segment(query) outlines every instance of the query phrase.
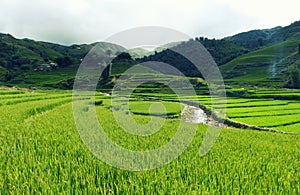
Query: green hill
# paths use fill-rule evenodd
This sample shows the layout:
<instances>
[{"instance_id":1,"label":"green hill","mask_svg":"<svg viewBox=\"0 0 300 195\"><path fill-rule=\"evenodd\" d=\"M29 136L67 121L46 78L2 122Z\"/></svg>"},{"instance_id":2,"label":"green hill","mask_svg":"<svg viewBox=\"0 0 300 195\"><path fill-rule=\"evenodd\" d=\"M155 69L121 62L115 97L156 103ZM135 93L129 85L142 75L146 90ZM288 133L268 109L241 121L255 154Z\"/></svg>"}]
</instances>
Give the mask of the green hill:
<instances>
[{"instance_id":1,"label":"green hill","mask_svg":"<svg viewBox=\"0 0 300 195\"><path fill-rule=\"evenodd\" d=\"M289 39L299 39L300 37L300 21L297 21L288 26L284 27L279 26L274 28L268 29L258 30L254 30L247 32L240 33L236 35L229 37L224 38L224 40L229 41L242 46L248 49L253 50L259 49L274 44L285 41Z\"/></svg>"},{"instance_id":2,"label":"green hill","mask_svg":"<svg viewBox=\"0 0 300 195\"><path fill-rule=\"evenodd\" d=\"M34 65L49 60L54 60L58 58L63 57L63 55L56 51L48 48L32 40L26 39L20 40L15 38L8 34L0 34L0 65L8 69L12 69L24 64L29 64Z\"/></svg>"},{"instance_id":3,"label":"green hill","mask_svg":"<svg viewBox=\"0 0 300 195\"><path fill-rule=\"evenodd\" d=\"M219 66L225 80L226 84L240 86L249 86L282 87L300 87L300 75L299 55L298 55L300 39L300 21L299 21L285 27L276 27L271 29L257 30L242 33L219 40L201 37L194 39L204 45ZM162 61L176 67L187 76L195 77L196 76L201 76L190 63L179 58L177 54L169 50L164 50L164 51L156 53L145 58L145 61L149 60ZM299 85L291 84L290 80L295 80ZM291 67L294 67L291 71Z\"/></svg>"},{"instance_id":4,"label":"green hill","mask_svg":"<svg viewBox=\"0 0 300 195\"><path fill-rule=\"evenodd\" d=\"M179 70L188 77L201 77L201 73L185 58L172 51L171 47L179 47L190 42L172 43L167 49L157 49L151 52L140 48L136 48L128 51L124 48L117 45L105 43L97 43L66 46L57 44L36 41L28 39L17 39L10 35L0 33L0 84L10 86L23 86L27 87L31 86L50 87L69 88L71 87L79 65L90 50L96 45L100 55L104 55L108 54L116 57L113 61L111 68L105 71L107 82L101 81L105 85L111 82L112 77L117 77L129 68L138 63L150 61L157 61L164 62L171 65ZM226 84L240 86L244 85L274 87L283 87L300 88L300 56L299 52L300 34L300 20L285 27L277 27L270 29L256 30L240 33L236 35L219 40L200 37L194 38L205 46L219 66L225 80ZM166 74L174 74L171 72L166 72Z\"/></svg>"},{"instance_id":5,"label":"green hill","mask_svg":"<svg viewBox=\"0 0 300 195\"><path fill-rule=\"evenodd\" d=\"M224 40L229 41L236 44L240 45L250 50L253 50L261 48L268 45L269 44L274 43L274 40L272 40L272 37L277 37L274 34L278 33L282 28L283 27L277 27L270 29L258 30L254 30L247 32L240 33L236 35L229 37L224 38Z\"/></svg>"},{"instance_id":6,"label":"green hill","mask_svg":"<svg viewBox=\"0 0 300 195\"><path fill-rule=\"evenodd\" d=\"M0 84L8 86L22 86L26 87L30 86L70 88L74 79L78 68L83 59L92 48L97 45L98 53L110 53L114 55L120 51L124 51L125 49L116 45L105 43L99 43L76 45L67 46L44 42L40 42L28 39L17 39L8 34L0 34ZM118 73L118 69L125 70L128 68L128 63L118 63L115 67Z\"/></svg>"},{"instance_id":7,"label":"green hill","mask_svg":"<svg viewBox=\"0 0 300 195\"><path fill-rule=\"evenodd\" d=\"M222 73L224 78L226 79L227 83L240 85L244 84L272 86L283 86L286 80L286 72L290 65L294 63L293 61L297 61L298 58L288 63L285 61L292 56L296 55L298 51L298 44L300 43L300 39L288 39L288 40L269 46L256 50L244 55L240 56L226 64L219 67Z\"/></svg>"},{"instance_id":8,"label":"green hill","mask_svg":"<svg viewBox=\"0 0 300 195\"><path fill-rule=\"evenodd\" d=\"M53 69L62 70L67 67L76 64L81 60L78 56L78 58L74 55L75 51L68 52L68 49L73 47L59 46L60 49L54 48L55 44L38 42L28 39L17 39L12 36L8 34L0 34L0 65L1 69L0 74L0 80L3 84L8 85L12 85L19 84L23 85L32 84L37 84L44 79L42 75L40 75L40 81L34 82L29 77L34 74L36 69L43 70L41 69L47 70L47 74ZM84 55L88 52L84 51Z\"/></svg>"},{"instance_id":9,"label":"green hill","mask_svg":"<svg viewBox=\"0 0 300 195\"><path fill-rule=\"evenodd\" d=\"M240 44L249 49L253 48L252 51L246 54L240 56L225 64L220 67L227 84L234 85L254 85L272 87L285 87L300 88L300 64L299 46L300 42L300 21L297 21L286 27L277 27L272 29L260 30L256 30L238 34L234 36L225 38L226 40ZM299 77L294 79L299 80L297 84L291 84L290 68L294 68L294 77Z\"/></svg>"}]
</instances>

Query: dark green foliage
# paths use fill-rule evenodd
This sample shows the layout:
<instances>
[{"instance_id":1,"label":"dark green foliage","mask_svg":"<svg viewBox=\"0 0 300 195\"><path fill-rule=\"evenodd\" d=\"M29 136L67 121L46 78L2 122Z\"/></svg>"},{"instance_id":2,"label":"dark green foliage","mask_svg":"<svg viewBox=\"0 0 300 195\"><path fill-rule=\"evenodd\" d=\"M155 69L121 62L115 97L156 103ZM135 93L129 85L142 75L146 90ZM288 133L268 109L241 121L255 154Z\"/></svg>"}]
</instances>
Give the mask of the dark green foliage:
<instances>
[{"instance_id":1,"label":"dark green foliage","mask_svg":"<svg viewBox=\"0 0 300 195\"><path fill-rule=\"evenodd\" d=\"M29 64L33 66L46 62L50 62L59 57L62 57L62 55L55 51L47 48L32 40L26 39L20 40L15 38L8 34L0 34L0 57L1 63L0 65L6 68L11 70L16 69L20 69L20 66L24 64Z\"/></svg>"},{"instance_id":2,"label":"dark green foliage","mask_svg":"<svg viewBox=\"0 0 300 195\"><path fill-rule=\"evenodd\" d=\"M103 100L95 100L94 102L90 102L91 105L100 106L104 105L103 104Z\"/></svg>"},{"instance_id":3,"label":"dark green foliage","mask_svg":"<svg viewBox=\"0 0 300 195\"><path fill-rule=\"evenodd\" d=\"M225 40L238 44L250 50L255 50L262 47L266 46L272 42L271 40L271 36L276 32L282 28L280 27L275 27L277 28L262 30L254 30L247 32L240 33L236 35L230 37L226 37Z\"/></svg>"},{"instance_id":4,"label":"dark green foliage","mask_svg":"<svg viewBox=\"0 0 300 195\"><path fill-rule=\"evenodd\" d=\"M235 43L233 43L224 39L221 40L211 39L201 37L195 39L200 42L210 53L218 65L222 65L226 63L239 56L249 52L249 49L247 49L244 47Z\"/></svg>"},{"instance_id":5,"label":"dark green foliage","mask_svg":"<svg viewBox=\"0 0 300 195\"><path fill-rule=\"evenodd\" d=\"M246 90L243 88L241 89L227 89L226 91L226 95L229 97L234 97L247 98L252 97L253 94L254 96L254 93L249 91L250 90Z\"/></svg>"},{"instance_id":6,"label":"dark green foliage","mask_svg":"<svg viewBox=\"0 0 300 195\"><path fill-rule=\"evenodd\" d=\"M69 66L73 63L72 59L68 56L66 56L64 57L58 58L55 60L60 67L65 67Z\"/></svg>"},{"instance_id":7,"label":"dark green foliage","mask_svg":"<svg viewBox=\"0 0 300 195\"><path fill-rule=\"evenodd\" d=\"M30 70L32 66L29 64L22 64L20 67L21 70L25 71L29 71Z\"/></svg>"},{"instance_id":8,"label":"dark green foliage","mask_svg":"<svg viewBox=\"0 0 300 195\"><path fill-rule=\"evenodd\" d=\"M287 80L288 78L287 82L286 87L292 88L296 88L299 89L300 87L300 71L298 67L298 66L293 65L295 66L290 67L288 71Z\"/></svg>"},{"instance_id":9,"label":"dark green foliage","mask_svg":"<svg viewBox=\"0 0 300 195\"><path fill-rule=\"evenodd\" d=\"M299 39L300 37L300 21L297 21L288 26L281 28L272 35L271 40L274 43L284 41L288 39Z\"/></svg>"},{"instance_id":10,"label":"dark green foliage","mask_svg":"<svg viewBox=\"0 0 300 195\"><path fill-rule=\"evenodd\" d=\"M109 65L105 67L103 71L101 76L105 79L108 79L110 75L110 72L111 66Z\"/></svg>"},{"instance_id":11,"label":"dark green foliage","mask_svg":"<svg viewBox=\"0 0 300 195\"><path fill-rule=\"evenodd\" d=\"M63 72L62 68L68 67L72 65L77 64L77 68L80 63L82 58L86 55L89 50L90 46L85 45L81 46L74 45L72 46L64 46L50 43L38 42L28 39L16 39L12 36L8 34L0 34L0 80L5 81L5 85L13 84L28 83L32 82L27 81L31 75L34 69L41 67L41 65L46 63L49 64L52 62L57 62L59 66L59 71ZM41 74L40 77L41 78L47 75ZM53 71L56 67L52 67ZM49 80L49 84L53 81ZM40 85L40 82L35 83ZM76 71L74 68L74 72Z\"/></svg>"},{"instance_id":12,"label":"dark green foliage","mask_svg":"<svg viewBox=\"0 0 300 195\"><path fill-rule=\"evenodd\" d=\"M194 39L204 45L204 46L212 56L217 64L217 65L221 65L226 63L239 56L248 52L248 50L241 46L230 42L225 40L220 40L212 39L212 40L205 38L202 37ZM176 68L180 71L186 76L195 77L202 77L201 73L198 70L191 62L184 57L170 49L167 49L160 52L155 52L155 54L151 55L140 60L141 62L152 61L157 61L166 63ZM168 74L177 74L172 72L162 72Z\"/></svg>"},{"instance_id":13,"label":"dark green foliage","mask_svg":"<svg viewBox=\"0 0 300 195\"><path fill-rule=\"evenodd\" d=\"M296 72L288 69L288 67L299 64L300 58L296 53L300 53L300 20L288 26L262 30L255 30L238 34L237 35L219 40L200 37L195 39L205 46L219 66L227 83L231 85L248 85L271 86L282 87L287 80L287 86L293 87L297 86ZM78 67L90 49L100 43L65 46L51 43L42 42L38 42L28 39L17 39L10 35L0 33L0 80L2 85L39 86L71 88L72 84L70 79L74 79ZM139 59L132 59L132 51L123 52L125 49L112 44L105 44L101 43L99 47L100 52L108 56L118 55L109 66L104 71L102 75L102 80L98 86L107 89L113 87L112 76L118 76L123 73L129 68L138 63L150 61L157 61L166 63L176 68L186 76L198 78L202 76L196 67L187 59L169 49L161 51L157 49L153 55ZM58 67L39 73L41 65L50 64L57 61ZM165 74L178 74L162 68L158 70ZM173 48L189 42L176 43ZM147 53L146 50L140 53ZM145 68L140 70L145 72ZM152 72L147 69L147 73Z\"/></svg>"},{"instance_id":14,"label":"dark green foliage","mask_svg":"<svg viewBox=\"0 0 300 195\"><path fill-rule=\"evenodd\" d=\"M293 64L300 59L300 55L295 55L298 51L298 45L300 39L296 39L292 38L282 42L275 44L250 52L247 54L238 57L226 64L221 66L220 69L224 78L225 78L230 85L237 85L241 86L246 85L264 86L269 87L271 86L282 87L287 79L287 74L283 74L285 73L287 68Z\"/></svg>"},{"instance_id":15,"label":"dark green foliage","mask_svg":"<svg viewBox=\"0 0 300 195\"><path fill-rule=\"evenodd\" d=\"M229 37L225 38L225 40L241 45L248 49L253 50L254 50L267 46L288 40L289 39L296 39L300 38L300 21L297 21L288 26L284 27L280 27L280 26L270 29L258 30L254 30L247 32L240 33L236 35Z\"/></svg>"},{"instance_id":16,"label":"dark green foliage","mask_svg":"<svg viewBox=\"0 0 300 195\"><path fill-rule=\"evenodd\" d=\"M114 58L114 61L123 60L132 60L132 58L130 54L126 52L123 52L119 54L119 56L118 54L116 58ZM110 53L109 51L108 54Z\"/></svg>"},{"instance_id":17,"label":"dark green foliage","mask_svg":"<svg viewBox=\"0 0 300 195\"><path fill-rule=\"evenodd\" d=\"M108 69L110 75L109 76L122 74L123 73L127 70L132 66L138 63L132 58L130 54L126 52L122 52L113 59L111 63L111 67L109 67ZM112 69L110 70L109 68L110 68ZM106 78L105 76L104 78Z\"/></svg>"},{"instance_id":18,"label":"dark green foliage","mask_svg":"<svg viewBox=\"0 0 300 195\"><path fill-rule=\"evenodd\" d=\"M44 84L45 87L57 88L62 89L72 89L74 84L74 78L69 78L71 79L66 79L54 84Z\"/></svg>"},{"instance_id":19,"label":"dark green foliage","mask_svg":"<svg viewBox=\"0 0 300 195\"><path fill-rule=\"evenodd\" d=\"M202 76L198 69L187 59L181 55L170 49L166 49L161 52L155 52L155 54L144 58L139 61L141 62L154 61L161 62L165 63L176 68L177 69L186 76L195 77L202 77ZM167 68L165 69L158 69L161 73L165 74L178 75L177 72L171 70Z\"/></svg>"},{"instance_id":20,"label":"dark green foliage","mask_svg":"<svg viewBox=\"0 0 300 195\"><path fill-rule=\"evenodd\" d=\"M96 100L95 103L95 105L99 105L97 106L103 105L103 100Z\"/></svg>"},{"instance_id":21,"label":"dark green foliage","mask_svg":"<svg viewBox=\"0 0 300 195\"><path fill-rule=\"evenodd\" d=\"M13 79L14 78L14 74L11 72L7 72L5 75L5 81L9 81Z\"/></svg>"}]
</instances>

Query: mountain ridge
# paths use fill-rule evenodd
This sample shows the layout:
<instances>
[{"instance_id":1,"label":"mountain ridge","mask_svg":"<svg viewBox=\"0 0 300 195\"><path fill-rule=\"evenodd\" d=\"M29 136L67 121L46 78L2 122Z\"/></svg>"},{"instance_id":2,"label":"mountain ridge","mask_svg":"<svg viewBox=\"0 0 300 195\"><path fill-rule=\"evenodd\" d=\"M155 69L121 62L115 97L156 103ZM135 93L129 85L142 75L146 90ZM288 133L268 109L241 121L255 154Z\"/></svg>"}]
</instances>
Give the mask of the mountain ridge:
<instances>
[{"instance_id":1,"label":"mountain ridge","mask_svg":"<svg viewBox=\"0 0 300 195\"><path fill-rule=\"evenodd\" d=\"M279 26L269 29L258 29L240 33L221 39L210 39L203 37L196 37L194 40L198 41L204 45L211 54L219 66L222 73L227 83L232 84L242 81L246 84L256 85L269 83L270 86L284 86L287 79L286 78L290 67L300 68L297 52L300 51L300 26L300 21L296 21L290 25L283 27ZM27 38L23 39L16 39L12 35L0 33L0 81L2 85L45 86L60 86L60 83L65 82L75 77L77 69L82 60L86 55L98 42L90 44L73 44L68 46L41 41L35 41ZM127 51L133 59L127 59L127 63L116 63L116 66L125 66L121 68L115 67L120 70L124 70L136 63L149 60L160 61L172 64L182 63L180 67L173 65L182 71L188 76L197 77L202 75L198 73L193 73L193 69L184 62L174 58L174 54L168 49L162 50L154 50L152 53L140 48L136 48L131 51ZM261 73L261 80L253 75L255 70ZM114 52L114 48L103 48L103 52ZM271 74L269 69L274 68L274 63L276 68ZM34 72L43 69L43 72ZM252 77L255 82L251 82ZM272 81L276 81L274 85ZM283 55L279 54L286 53Z\"/></svg>"}]
</instances>

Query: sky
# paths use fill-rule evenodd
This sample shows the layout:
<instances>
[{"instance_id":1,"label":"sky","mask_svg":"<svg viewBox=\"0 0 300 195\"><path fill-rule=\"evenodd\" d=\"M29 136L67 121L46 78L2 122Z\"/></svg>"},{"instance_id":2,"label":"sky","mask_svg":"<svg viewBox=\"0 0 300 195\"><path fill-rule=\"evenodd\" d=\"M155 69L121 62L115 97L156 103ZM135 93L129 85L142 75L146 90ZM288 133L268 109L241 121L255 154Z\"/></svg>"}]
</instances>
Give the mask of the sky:
<instances>
[{"instance_id":1,"label":"sky","mask_svg":"<svg viewBox=\"0 0 300 195\"><path fill-rule=\"evenodd\" d=\"M132 28L143 26L159 26L171 28L187 34L192 37L197 37L201 36L211 38L221 38L249 30L270 28L278 26L285 26L295 21L300 20L300 0L294 0L275 1L267 0L163 0L0 0L0 32L5 33L9 33L18 38L28 38L36 40L52 42L67 45L85 43L91 43L104 40L108 37L116 33Z\"/></svg>"}]
</instances>

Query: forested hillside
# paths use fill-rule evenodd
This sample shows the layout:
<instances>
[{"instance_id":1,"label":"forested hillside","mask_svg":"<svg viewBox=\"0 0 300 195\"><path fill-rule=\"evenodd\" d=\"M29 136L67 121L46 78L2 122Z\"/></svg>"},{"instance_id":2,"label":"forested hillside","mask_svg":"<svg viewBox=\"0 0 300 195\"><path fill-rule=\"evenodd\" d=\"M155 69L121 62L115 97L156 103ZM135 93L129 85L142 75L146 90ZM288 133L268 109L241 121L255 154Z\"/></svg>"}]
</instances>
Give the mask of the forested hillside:
<instances>
[{"instance_id":1,"label":"forested hillside","mask_svg":"<svg viewBox=\"0 0 300 195\"><path fill-rule=\"evenodd\" d=\"M210 53L219 67L227 84L234 85L266 86L281 87L300 88L300 57L299 53L300 49L300 20L285 27L276 27L271 29L255 30L220 39L210 39L203 37L197 37L194 39L202 44ZM62 45L25 39L17 39L8 34L0 34L0 81L2 85L15 86L33 86L67 88L71 88L78 67L86 55L97 43L66 46ZM178 69L185 75L189 77L201 77L201 73L186 59L182 56L172 51L172 47L177 47L188 42L174 44L167 49L158 49L151 53L142 48L136 48L130 51L120 52L117 46L103 44L101 49L103 53L113 53L116 57L109 72L105 77L110 78L120 75L130 67L138 63L149 61L158 61L166 63ZM166 74L173 74L171 71Z\"/></svg>"}]
</instances>

